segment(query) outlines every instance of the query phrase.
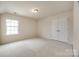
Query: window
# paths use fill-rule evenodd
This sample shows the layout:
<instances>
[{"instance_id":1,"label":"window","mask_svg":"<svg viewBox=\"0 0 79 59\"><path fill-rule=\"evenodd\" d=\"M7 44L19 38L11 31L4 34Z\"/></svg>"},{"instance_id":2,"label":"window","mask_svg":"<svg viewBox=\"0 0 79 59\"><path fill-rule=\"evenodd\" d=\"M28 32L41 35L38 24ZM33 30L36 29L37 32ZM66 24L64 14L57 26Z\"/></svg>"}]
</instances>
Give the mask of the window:
<instances>
[{"instance_id":1,"label":"window","mask_svg":"<svg viewBox=\"0 0 79 59\"><path fill-rule=\"evenodd\" d=\"M13 20L7 19L6 22L6 33L7 35L11 35L18 34L18 21L17 20Z\"/></svg>"}]
</instances>

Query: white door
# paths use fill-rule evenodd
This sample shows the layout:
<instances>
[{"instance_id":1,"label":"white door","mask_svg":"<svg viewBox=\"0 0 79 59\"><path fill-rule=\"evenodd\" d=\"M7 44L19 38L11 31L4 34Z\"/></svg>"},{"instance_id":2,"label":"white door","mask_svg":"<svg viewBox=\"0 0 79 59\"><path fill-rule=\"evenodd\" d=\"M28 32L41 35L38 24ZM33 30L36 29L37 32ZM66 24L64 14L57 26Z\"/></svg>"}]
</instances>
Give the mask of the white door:
<instances>
[{"instance_id":1,"label":"white door","mask_svg":"<svg viewBox=\"0 0 79 59\"><path fill-rule=\"evenodd\" d=\"M68 30L67 26L68 28L67 22L67 18L65 18L59 17L61 18L51 20L51 25L50 23L51 27L50 25L51 29L50 31L51 35L50 33L50 38L53 39L65 42L67 42L68 34Z\"/></svg>"},{"instance_id":2,"label":"white door","mask_svg":"<svg viewBox=\"0 0 79 59\"><path fill-rule=\"evenodd\" d=\"M57 24L58 28L57 26L57 39L60 41L67 42L68 38L68 27L67 22L68 24L68 19L66 18L59 18Z\"/></svg>"},{"instance_id":3,"label":"white door","mask_svg":"<svg viewBox=\"0 0 79 59\"><path fill-rule=\"evenodd\" d=\"M50 31L50 39L54 39L57 40L57 30L56 32L57 28L57 19L54 19L50 21L50 28L52 28L48 31Z\"/></svg>"}]
</instances>

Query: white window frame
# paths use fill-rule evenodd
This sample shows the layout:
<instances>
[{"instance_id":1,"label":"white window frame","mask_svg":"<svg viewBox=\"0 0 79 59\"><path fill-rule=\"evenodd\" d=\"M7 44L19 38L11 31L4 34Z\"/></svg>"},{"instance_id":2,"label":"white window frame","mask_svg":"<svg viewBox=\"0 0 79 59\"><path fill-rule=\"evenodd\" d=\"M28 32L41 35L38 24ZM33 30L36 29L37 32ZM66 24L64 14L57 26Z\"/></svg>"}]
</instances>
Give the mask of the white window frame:
<instances>
[{"instance_id":1,"label":"white window frame","mask_svg":"<svg viewBox=\"0 0 79 59\"><path fill-rule=\"evenodd\" d=\"M6 35L14 35L19 34L18 30L19 24L18 20L6 19Z\"/></svg>"}]
</instances>

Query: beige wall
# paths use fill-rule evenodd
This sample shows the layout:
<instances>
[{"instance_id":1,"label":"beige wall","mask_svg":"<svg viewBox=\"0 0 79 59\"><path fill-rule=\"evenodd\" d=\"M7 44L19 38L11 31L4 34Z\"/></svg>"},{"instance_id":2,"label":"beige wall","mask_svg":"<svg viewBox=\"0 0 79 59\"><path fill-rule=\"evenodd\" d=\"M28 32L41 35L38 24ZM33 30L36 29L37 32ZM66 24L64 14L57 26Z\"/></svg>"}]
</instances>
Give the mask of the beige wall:
<instances>
[{"instance_id":1,"label":"beige wall","mask_svg":"<svg viewBox=\"0 0 79 59\"><path fill-rule=\"evenodd\" d=\"M73 42L73 44L74 56L79 56L79 2L74 2L74 19L73 23L74 25L73 30L74 28L74 32L73 35L74 33L73 39L74 37Z\"/></svg>"},{"instance_id":2,"label":"beige wall","mask_svg":"<svg viewBox=\"0 0 79 59\"><path fill-rule=\"evenodd\" d=\"M1 42L1 22L0 24L0 44ZM1 14L0 16L0 23L1 21Z\"/></svg>"},{"instance_id":3,"label":"beige wall","mask_svg":"<svg viewBox=\"0 0 79 59\"><path fill-rule=\"evenodd\" d=\"M51 39L51 33L53 33L49 31L51 31L50 26L51 28L50 22L51 24L51 20L58 19L58 17L61 17L62 20L62 18L67 16L68 18L68 42L66 43L72 44L72 40L73 42L72 37L72 29L73 27L72 22L73 24L72 20L73 22L72 15L72 10L69 10L71 11L63 12L54 16L49 17L44 19L38 20L38 36L44 38Z\"/></svg>"},{"instance_id":4,"label":"beige wall","mask_svg":"<svg viewBox=\"0 0 79 59\"><path fill-rule=\"evenodd\" d=\"M69 41L68 42L72 44L73 44L73 10L69 11L71 12L67 12L69 13L69 17L68 26L68 31L69 35L68 33Z\"/></svg>"},{"instance_id":5,"label":"beige wall","mask_svg":"<svg viewBox=\"0 0 79 59\"><path fill-rule=\"evenodd\" d=\"M36 37L36 20L35 20L28 18L16 15L8 14L10 13L6 13L2 15L1 18L1 29L2 35L1 33L2 36L1 43L6 43L15 41L24 39L28 38L32 38ZM18 20L19 22L19 34L17 35L6 35L6 27L5 20L9 18L10 19Z\"/></svg>"}]
</instances>

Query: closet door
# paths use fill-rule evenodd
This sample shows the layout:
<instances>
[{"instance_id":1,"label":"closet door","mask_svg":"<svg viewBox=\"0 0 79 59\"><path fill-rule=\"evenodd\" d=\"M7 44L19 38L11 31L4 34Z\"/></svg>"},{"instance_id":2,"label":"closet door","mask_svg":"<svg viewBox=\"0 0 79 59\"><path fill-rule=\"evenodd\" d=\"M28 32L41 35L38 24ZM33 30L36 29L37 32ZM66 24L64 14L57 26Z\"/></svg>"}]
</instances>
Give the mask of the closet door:
<instances>
[{"instance_id":1,"label":"closet door","mask_svg":"<svg viewBox=\"0 0 79 59\"><path fill-rule=\"evenodd\" d=\"M62 18L61 16L59 19L58 17L57 24L57 31L56 29L57 33L57 40L65 42L69 41L68 40L68 27L67 22L68 24L68 20L65 16L65 19L64 17Z\"/></svg>"},{"instance_id":2,"label":"closet door","mask_svg":"<svg viewBox=\"0 0 79 59\"><path fill-rule=\"evenodd\" d=\"M68 40L68 24L67 26L68 21L67 17L61 17L57 18L54 18L54 19L50 21L50 31L49 29L50 35L50 39L58 40L59 41L67 42Z\"/></svg>"},{"instance_id":3,"label":"closet door","mask_svg":"<svg viewBox=\"0 0 79 59\"><path fill-rule=\"evenodd\" d=\"M50 21L50 31L49 29L50 33L50 38L56 40L57 40L57 19L54 18L54 19Z\"/></svg>"}]
</instances>

